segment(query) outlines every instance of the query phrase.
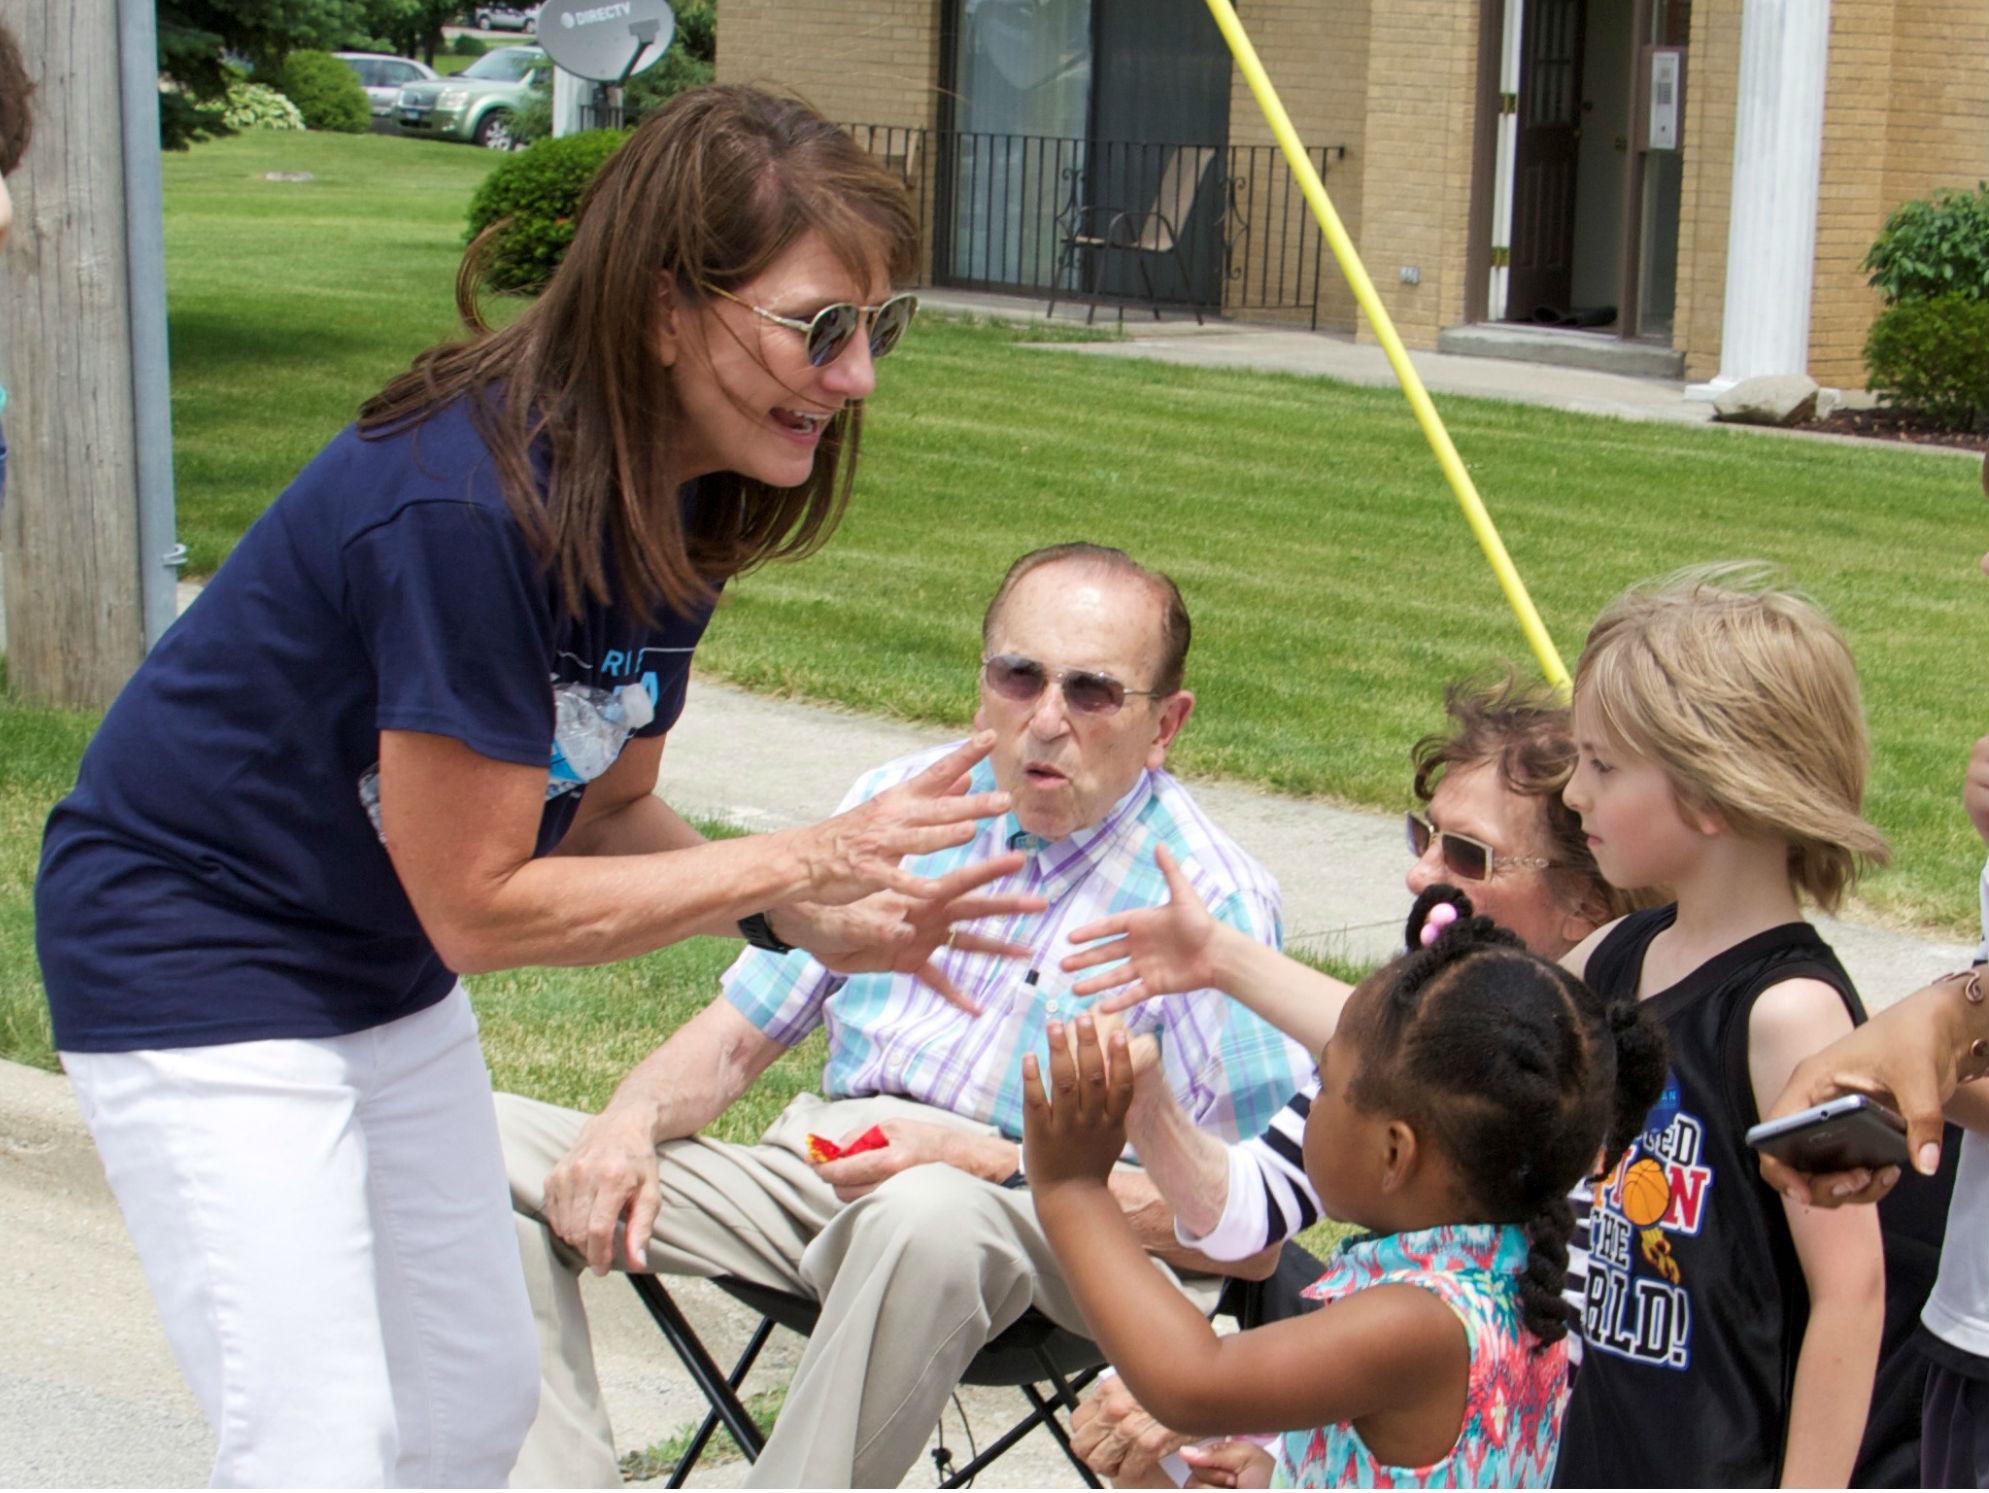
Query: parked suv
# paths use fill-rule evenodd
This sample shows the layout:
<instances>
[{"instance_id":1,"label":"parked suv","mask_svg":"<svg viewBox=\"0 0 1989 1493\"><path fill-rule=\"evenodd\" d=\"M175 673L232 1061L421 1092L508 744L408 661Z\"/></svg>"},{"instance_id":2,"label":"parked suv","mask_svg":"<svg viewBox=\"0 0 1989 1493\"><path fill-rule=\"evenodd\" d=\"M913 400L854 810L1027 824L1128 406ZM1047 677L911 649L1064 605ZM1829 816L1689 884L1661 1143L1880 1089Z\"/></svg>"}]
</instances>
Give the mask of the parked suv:
<instances>
[{"instance_id":1,"label":"parked suv","mask_svg":"<svg viewBox=\"0 0 1989 1493\"><path fill-rule=\"evenodd\" d=\"M375 126L391 125L402 88L409 83L436 79L437 75L429 66L415 59L374 53L340 52L332 54L353 70L368 98Z\"/></svg>"},{"instance_id":2,"label":"parked suv","mask_svg":"<svg viewBox=\"0 0 1989 1493\"><path fill-rule=\"evenodd\" d=\"M471 20L475 28L481 30L513 30L521 32L535 32L540 5L490 4L476 7L471 13Z\"/></svg>"},{"instance_id":3,"label":"parked suv","mask_svg":"<svg viewBox=\"0 0 1989 1493\"><path fill-rule=\"evenodd\" d=\"M395 117L404 133L470 141L487 148L510 149L510 117L538 87L542 87L551 65L546 53L537 46L507 46L485 53L456 76L407 85L396 100Z\"/></svg>"}]
</instances>

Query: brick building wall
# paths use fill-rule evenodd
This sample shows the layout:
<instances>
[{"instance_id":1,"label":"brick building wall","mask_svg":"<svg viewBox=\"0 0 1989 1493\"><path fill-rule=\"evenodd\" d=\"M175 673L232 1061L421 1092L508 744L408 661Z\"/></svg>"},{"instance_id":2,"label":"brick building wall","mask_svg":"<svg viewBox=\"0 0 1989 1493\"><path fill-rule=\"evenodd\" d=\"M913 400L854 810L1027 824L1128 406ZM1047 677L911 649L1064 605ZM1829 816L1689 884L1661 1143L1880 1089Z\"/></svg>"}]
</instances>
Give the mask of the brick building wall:
<instances>
[{"instance_id":1,"label":"brick building wall","mask_svg":"<svg viewBox=\"0 0 1989 1493\"><path fill-rule=\"evenodd\" d=\"M1366 113L1358 243L1381 300L1404 342L1412 348L1433 347L1439 331L1464 319L1479 33L1478 6L1465 0L1376 0L1371 12L1366 89ZM1401 284L1399 268L1416 265L1421 276L1418 286ZM1357 335L1369 340L1373 333L1363 316Z\"/></svg>"},{"instance_id":2,"label":"brick building wall","mask_svg":"<svg viewBox=\"0 0 1989 1493\"><path fill-rule=\"evenodd\" d=\"M1989 174L1989 12L1975 0L1832 0L1810 328L1810 373L1822 384L1856 388L1863 385L1862 343L1881 304L1857 266L1893 208L1945 185L1968 187ZM1719 368L1742 0L1699 0L1693 11L1675 344L1686 351L1688 379L1709 379Z\"/></svg>"},{"instance_id":3,"label":"brick building wall","mask_svg":"<svg viewBox=\"0 0 1989 1493\"><path fill-rule=\"evenodd\" d=\"M942 0L724 0L719 12L716 75L720 82L754 83L791 90L837 122L931 127L937 123L940 69L939 41Z\"/></svg>"},{"instance_id":4,"label":"brick building wall","mask_svg":"<svg viewBox=\"0 0 1989 1493\"><path fill-rule=\"evenodd\" d=\"M1309 148L1345 146L1345 155L1329 150L1323 182L1350 236L1359 244L1362 223L1370 17L1368 0L1251 0L1238 11L1299 136ZM1308 264L1318 254L1320 279L1319 320L1322 327L1350 331L1355 321L1354 298L1307 210L1294 216L1296 232L1286 233L1267 222L1252 223L1249 250L1253 264L1282 265L1295 277L1301 254ZM1229 139L1232 146L1276 147L1270 126L1240 70L1232 68ZM1275 200L1283 191L1287 168L1267 151L1257 158L1267 163L1258 186L1258 202ZM1309 311L1265 314L1283 320L1309 320Z\"/></svg>"}]
</instances>

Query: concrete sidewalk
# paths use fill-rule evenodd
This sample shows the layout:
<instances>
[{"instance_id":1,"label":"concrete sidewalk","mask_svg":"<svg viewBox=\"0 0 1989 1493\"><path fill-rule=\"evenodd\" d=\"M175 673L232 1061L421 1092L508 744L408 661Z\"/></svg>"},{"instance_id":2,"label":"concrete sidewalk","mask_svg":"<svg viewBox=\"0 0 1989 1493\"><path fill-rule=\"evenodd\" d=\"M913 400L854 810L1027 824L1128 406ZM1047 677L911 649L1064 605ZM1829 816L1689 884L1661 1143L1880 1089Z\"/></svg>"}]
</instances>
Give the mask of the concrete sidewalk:
<instances>
[{"instance_id":1,"label":"concrete sidewalk","mask_svg":"<svg viewBox=\"0 0 1989 1493\"><path fill-rule=\"evenodd\" d=\"M194 1486L206 1480L213 1442L169 1355L140 1271L64 1079L0 1062L0 1217L7 1219L4 1281L9 1330L0 1344L0 1486ZM700 678L664 757L662 794L677 808L763 830L811 822L830 813L859 770L948 737L946 733L759 697ZM1293 940L1375 958L1393 946L1409 901L1401 883L1407 860L1399 817L1282 798L1234 785L1209 783L1194 788L1205 807L1280 877ZM611 1278L587 1283L603 1382L623 1451L640 1450L699 1418L699 1400L624 1282ZM1873 1005L1881 1005L1970 957L1969 947L1833 920L1824 929ZM1076 1487L1077 1479L1041 1431L982 1480L989 1487ZM729 1299L693 1281L681 1299L722 1359L735 1352L751 1324ZM1017 1416L1022 1401L1011 1391L963 1391L974 1437L982 1443ZM799 1355L799 1341L781 1332L768 1349L766 1382L778 1383ZM735 1462L699 1475L699 1486L736 1486L742 1468ZM931 1486L930 1464L919 1465L905 1486ZM948 1440L961 1450L958 1416L948 1413Z\"/></svg>"}]
</instances>

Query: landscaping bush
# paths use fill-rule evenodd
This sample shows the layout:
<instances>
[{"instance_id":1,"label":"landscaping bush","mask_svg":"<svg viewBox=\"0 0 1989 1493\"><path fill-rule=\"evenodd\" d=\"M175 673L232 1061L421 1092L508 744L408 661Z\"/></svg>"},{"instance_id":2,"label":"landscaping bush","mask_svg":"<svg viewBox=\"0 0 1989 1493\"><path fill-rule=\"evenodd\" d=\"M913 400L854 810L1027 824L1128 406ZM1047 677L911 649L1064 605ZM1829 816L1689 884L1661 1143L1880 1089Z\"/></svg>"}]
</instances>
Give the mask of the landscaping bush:
<instances>
[{"instance_id":1,"label":"landscaping bush","mask_svg":"<svg viewBox=\"0 0 1989 1493\"><path fill-rule=\"evenodd\" d=\"M504 222L486 260L485 283L494 290L532 292L544 287L572 240L580 202L598 170L627 137L623 131L596 130L538 142L503 159L478 188L470 203L466 240L472 240L493 224Z\"/></svg>"},{"instance_id":2,"label":"landscaping bush","mask_svg":"<svg viewBox=\"0 0 1989 1493\"><path fill-rule=\"evenodd\" d=\"M1864 350L1870 389L1887 403L1908 410L1940 429L1989 434L1989 302L1971 294L1957 293L1904 300L1884 311L1873 325Z\"/></svg>"},{"instance_id":3,"label":"landscaping bush","mask_svg":"<svg viewBox=\"0 0 1989 1493\"><path fill-rule=\"evenodd\" d=\"M347 64L325 52L301 50L290 53L282 68L279 85L283 93L297 106L308 129L344 133L366 133L370 124L370 105L355 73Z\"/></svg>"},{"instance_id":4,"label":"landscaping bush","mask_svg":"<svg viewBox=\"0 0 1989 1493\"><path fill-rule=\"evenodd\" d=\"M235 131L256 129L301 131L306 128L302 114L293 101L276 89L262 84L241 81L229 85L222 117L227 129Z\"/></svg>"},{"instance_id":5,"label":"landscaping bush","mask_svg":"<svg viewBox=\"0 0 1989 1493\"><path fill-rule=\"evenodd\" d=\"M1949 295L1974 300L1989 299L1989 184L1978 184L1976 190L1942 189L1931 199L1904 202L1889 218L1860 266L1869 272L1869 284L1881 292L1889 304Z\"/></svg>"},{"instance_id":6,"label":"landscaping bush","mask_svg":"<svg viewBox=\"0 0 1989 1493\"><path fill-rule=\"evenodd\" d=\"M483 40L467 32L459 32L450 43L449 50L453 55L473 58L484 55L490 49Z\"/></svg>"}]
</instances>

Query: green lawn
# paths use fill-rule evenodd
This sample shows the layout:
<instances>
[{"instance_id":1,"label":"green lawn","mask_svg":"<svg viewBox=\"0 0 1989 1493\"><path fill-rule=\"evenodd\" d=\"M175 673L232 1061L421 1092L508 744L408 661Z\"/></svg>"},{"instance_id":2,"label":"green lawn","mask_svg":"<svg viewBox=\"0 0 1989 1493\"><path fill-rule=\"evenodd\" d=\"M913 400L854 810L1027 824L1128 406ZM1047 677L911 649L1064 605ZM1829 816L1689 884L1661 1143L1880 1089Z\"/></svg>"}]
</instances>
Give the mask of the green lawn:
<instances>
[{"instance_id":1,"label":"green lawn","mask_svg":"<svg viewBox=\"0 0 1989 1493\"><path fill-rule=\"evenodd\" d=\"M1105 359L1038 345L1040 333L928 318L883 368L853 513L824 554L735 585L700 656L706 670L755 688L920 720L965 722L980 600L1023 548L1078 536L1123 545L1181 580L1198 624L1190 675L1201 704L1177 759L1186 770L1382 808L1403 802L1405 745L1434 723L1441 682L1504 657L1525 660L1524 644L1398 394L1310 380ZM1858 649L1878 750L1868 808L1897 848L1898 865L1867 883L1868 910L1954 935L1971 929L1980 848L1955 802L1967 745L1985 729L1980 670L1989 597L1974 566L1985 536L1975 462L1919 453L1623 422L1449 398L1440 407L1570 665L1594 611L1628 581L1698 560L1756 556L1776 561L1834 612ZM451 288L468 194L496 158L474 150L384 136L260 135L207 144L165 162L179 520L199 574L211 570L276 491L385 379L452 326ZM577 1097L598 1094L655 1029L604 1056L615 1004L662 983L701 998L720 954L692 949L604 975L529 973L491 984L482 1009L505 1080ZM88 720L8 708L0 796L11 827L1 897L0 1045L32 1057L34 1007L25 898L39 816L70 777ZM568 1044L555 1012L594 1010ZM268 171L311 171L310 183L267 182Z\"/></svg>"}]
</instances>

